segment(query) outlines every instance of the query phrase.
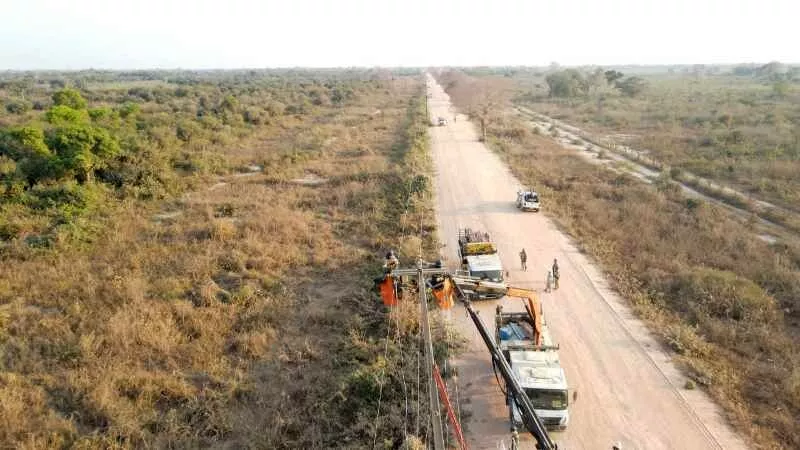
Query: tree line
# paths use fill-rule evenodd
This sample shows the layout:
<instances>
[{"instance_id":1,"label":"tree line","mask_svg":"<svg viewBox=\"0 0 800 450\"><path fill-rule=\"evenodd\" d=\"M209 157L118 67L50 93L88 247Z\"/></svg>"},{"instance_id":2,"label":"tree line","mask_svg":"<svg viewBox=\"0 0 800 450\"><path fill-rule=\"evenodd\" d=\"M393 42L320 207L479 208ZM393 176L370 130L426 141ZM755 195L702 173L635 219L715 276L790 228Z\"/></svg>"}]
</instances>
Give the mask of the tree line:
<instances>
[{"instance_id":1,"label":"tree line","mask_svg":"<svg viewBox=\"0 0 800 450\"><path fill-rule=\"evenodd\" d=\"M599 68L594 71L587 73L574 69L566 69L549 73L545 78L549 91L549 97L571 98L589 96L599 92L618 91L629 97L636 97L645 91L647 84L644 79L634 76L626 76L617 70L604 70Z\"/></svg>"}]
</instances>

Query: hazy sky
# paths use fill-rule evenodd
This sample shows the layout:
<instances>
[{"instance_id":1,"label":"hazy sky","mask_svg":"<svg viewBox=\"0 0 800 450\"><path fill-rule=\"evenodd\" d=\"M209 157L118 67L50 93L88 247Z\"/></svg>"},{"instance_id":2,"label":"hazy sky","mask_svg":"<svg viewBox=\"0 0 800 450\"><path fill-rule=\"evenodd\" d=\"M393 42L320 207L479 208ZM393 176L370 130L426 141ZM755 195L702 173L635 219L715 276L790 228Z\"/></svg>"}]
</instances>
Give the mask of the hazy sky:
<instances>
[{"instance_id":1,"label":"hazy sky","mask_svg":"<svg viewBox=\"0 0 800 450\"><path fill-rule=\"evenodd\" d=\"M794 0L334 0L0 0L0 69L161 68L214 68L315 66L544 65L557 60L561 65L751 62L800 62L800 48L795 30L800 1Z\"/></svg>"}]
</instances>

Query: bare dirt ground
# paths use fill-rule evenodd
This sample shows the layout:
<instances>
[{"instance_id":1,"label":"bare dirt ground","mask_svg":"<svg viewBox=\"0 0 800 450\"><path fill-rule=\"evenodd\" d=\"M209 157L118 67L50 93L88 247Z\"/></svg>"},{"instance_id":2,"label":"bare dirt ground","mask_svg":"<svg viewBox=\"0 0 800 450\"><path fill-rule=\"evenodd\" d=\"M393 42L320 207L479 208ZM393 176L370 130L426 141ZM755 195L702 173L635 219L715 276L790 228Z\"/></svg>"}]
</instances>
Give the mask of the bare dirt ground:
<instances>
[{"instance_id":1,"label":"bare dirt ground","mask_svg":"<svg viewBox=\"0 0 800 450\"><path fill-rule=\"evenodd\" d=\"M725 422L718 407L701 390L683 390L685 379L671 362L670 358L616 294L610 290L601 273L544 214L518 212L513 203L519 183L498 158L479 142L473 127L462 114L453 122L454 111L441 87L429 76L429 106L431 118L446 117L451 123L431 129L432 149L436 172L436 202L440 237L444 244L443 253L450 268L457 266L456 239L458 227L470 227L488 231L497 244L512 286L542 290L546 273L554 258L558 258L561 275L561 289L549 294L541 294L545 315L555 340L561 345L560 356L571 387L578 391L577 401L572 405L570 426L566 431L552 434L560 448L609 449L614 442L621 442L624 449L680 449L745 448L744 443ZM489 355L472 322L460 306L452 314L454 324L469 340L468 350L452 364L458 367L459 401L469 416L464 420L470 448L510 448L508 410L494 376ZM491 327L496 303L501 302L507 310L523 310L521 301L504 297L501 301L484 301L474 303L485 323ZM528 272L521 271L517 254L524 247L528 255ZM523 448L536 448L527 432L523 437Z\"/></svg>"}]
</instances>

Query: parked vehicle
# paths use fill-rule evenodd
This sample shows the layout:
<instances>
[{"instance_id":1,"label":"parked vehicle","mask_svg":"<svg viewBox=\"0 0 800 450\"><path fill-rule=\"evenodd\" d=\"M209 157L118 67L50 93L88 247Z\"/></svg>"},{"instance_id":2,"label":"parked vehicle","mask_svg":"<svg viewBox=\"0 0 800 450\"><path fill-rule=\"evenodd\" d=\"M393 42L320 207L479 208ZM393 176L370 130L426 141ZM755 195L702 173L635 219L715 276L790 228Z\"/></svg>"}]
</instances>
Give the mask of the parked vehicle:
<instances>
[{"instance_id":1,"label":"parked vehicle","mask_svg":"<svg viewBox=\"0 0 800 450\"><path fill-rule=\"evenodd\" d=\"M458 243L459 241L459 257L461 261L461 268L463 273L468 276L495 283L502 283L504 280L504 270L495 244L491 242L488 233L472 230L467 228L459 230ZM501 298L504 294L495 292L482 292L479 298Z\"/></svg>"},{"instance_id":2,"label":"parked vehicle","mask_svg":"<svg viewBox=\"0 0 800 450\"><path fill-rule=\"evenodd\" d=\"M520 190L517 192L516 207L523 211L531 211L538 212L540 208L539 194L535 190L532 189L528 190Z\"/></svg>"},{"instance_id":3,"label":"parked vehicle","mask_svg":"<svg viewBox=\"0 0 800 450\"><path fill-rule=\"evenodd\" d=\"M527 298L526 312L503 312L502 306L498 305L496 315L496 342L509 364L515 377L531 402L537 415L546 427L561 430L565 429L569 422L569 389L564 369L560 365L557 345L553 343L541 309L541 305L534 291L509 287L505 295ZM517 406L513 401L509 401L510 416L516 426L523 427L523 421Z\"/></svg>"}]
</instances>

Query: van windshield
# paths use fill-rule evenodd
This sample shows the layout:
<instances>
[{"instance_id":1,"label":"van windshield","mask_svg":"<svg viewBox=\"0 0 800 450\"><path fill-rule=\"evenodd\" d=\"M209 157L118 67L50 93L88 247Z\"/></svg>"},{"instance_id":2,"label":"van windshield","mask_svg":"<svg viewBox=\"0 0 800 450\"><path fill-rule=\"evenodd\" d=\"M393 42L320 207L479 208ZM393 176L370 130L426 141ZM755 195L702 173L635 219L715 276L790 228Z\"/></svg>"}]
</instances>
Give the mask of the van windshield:
<instances>
[{"instance_id":1,"label":"van windshield","mask_svg":"<svg viewBox=\"0 0 800 450\"><path fill-rule=\"evenodd\" d=\"M489 270L485 271L471 271L470 276L479 278L496 282L502 282L503 278L502 271L498 270Z\"/></svg>"},{"instance_id":2,"label":"van windshield","mask_svg":"<svg viewBox=\"0 0 800 450\"><path fill-rule=\"evenodd\" d=\"M568 395L567 391L563 390L537 389L531 389L524 389L536 409L559 410L567 409L568 405Z\"/></svg>"}]
</instances>

